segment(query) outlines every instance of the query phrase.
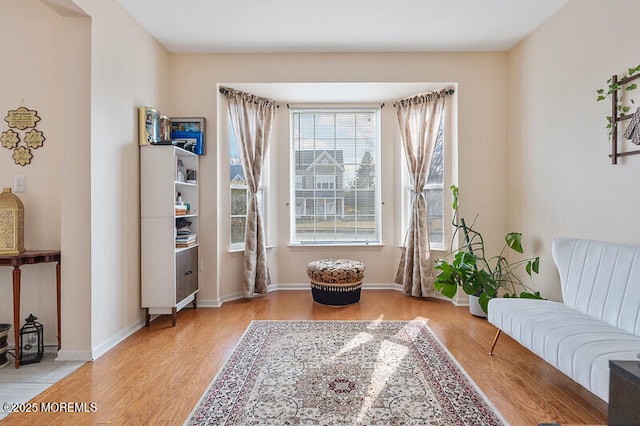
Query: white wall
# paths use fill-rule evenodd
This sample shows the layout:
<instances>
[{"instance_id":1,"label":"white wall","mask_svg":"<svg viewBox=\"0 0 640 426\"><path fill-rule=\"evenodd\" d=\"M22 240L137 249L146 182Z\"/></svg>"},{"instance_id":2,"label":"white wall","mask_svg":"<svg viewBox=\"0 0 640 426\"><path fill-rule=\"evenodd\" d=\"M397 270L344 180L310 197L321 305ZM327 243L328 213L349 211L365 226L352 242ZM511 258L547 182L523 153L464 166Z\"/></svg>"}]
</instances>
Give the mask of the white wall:
<instances>
[{"instance_id":1,"label":"white wall","mask_svg":"<svg viewBox=\"0 0 640 426\"><path fill-rule=\"evenodd\" d=\"M37 111L41 118L35 129L42 131L46 139L43 146L32 151L33 157L30 164L25 166L16 165L11 157L13 151L0 146L0 187L12 187L14 176L23 174L26 178L27 192L17 194L25 206L25 245L27 249L60 249L60 207L61 155L65 144L60 123L63 116L58 104L62 94L60 84L61 54L61 36L58 30L61 18L37 0L5 1L0 3L0 24L5 40L0 47L1 55L4 59L0 71L0 134L10 129L3 119L9 110L13 110L21 106ZM21 325L29 313L34 313L45 326L45 342L50 345L56 342L55 277L55 264L22 266ZM3 266L0 270L0 322L13 324L12 297L12 268ZM9 341L13 341L13 327L9 334ZM21 139L25 133L18 130Z\"/></svg>"},{"instance_id":2,"label":"white wall","mask_svg":"<svg viewBox=\"0 0 640 426\"><path fill-rule=\"evenodd\" d=\"M552 238L566 236L606 240L622 243L640 244L640 203L637 198L640 155L620 159L618 165L610 165L610 145L605 125L611 109L611 101L596 102L596 90L606 86L606 80L613 74L621 74L640 63L636 33L640 2L633 0L573 0L530 36L508 53L509 87L508 93L509 193L509 225L524 232L526 248L541 255L541 275L535 282L545 297L560 299L559 280L550 254Z\"/></svg>"},{"instance_id":3,"label":"white wall","mask_svg":"<svg viewBox=\"0 0 640 426\"><path fill-rule=\"evenodd\" d=\"M22 105L38 111L43 120L36 126L48 137L43 147L35 151L32 164L25 167L15 166L8 150L0 150L0 185L10 187L16 174L27 176L27 193L19 195L26 207L26 248L62 248L62 344L61 359L90 359L98 356L143 324L140 303L138 140L137 106L167 107L167 85L168 53L126 13L116 1L64 0L9 0L0 3L0 24L7 34L15 34L14 42L3 43L0 51L7 60L0 69L0 113ZM45 343L55 343L55 317L54 264L23 267L22 317L33 311L45 325ZM11 268L1 268L0 276L0 322L11 322Z\"/></svg>"},{"instance_id":4,"label":"white wall","mask_svg":"<svg viewBox=\"0 0 640 426\"><path fill-rule=\"evenodd\" d=\"M168 104L166 95L168 59L168 52L132 19L116 1L75 0L92 19L91 48L91 247L91 345L93 356L98 356L142 324L142 313L140 305L139 204L139 163L137 106L155 106L162 111Z\"/></svg>"},{"instance_id":5,"label":"white wall","mask_svg":"<svg viewBox=\"0 0 640 426\"><path fill-rule=\"evenodd\" d=\"M225 212L229 203L225 129L216 128L218 117L227 112L218 110L217 84L237 83L238 88L258 83L335 82L453 82L458 84L457 95L459 119L458 137L462 210L468 215L482 214L480 220L492 246L500 244L500 236L506 232L506 53L418 53L414 54L315 54L171 55L172 105L171 115L203 115L207 120L207 154L201 158L202 177L200 230L203 264L200 301L214 305L241 293L242 254L228 252L228 221ZM273 202L277 204L278 218L270 258L275 284L282 286L307 283L305 268L309 260L329 256L344 255L361 259L367 263L369 282L391 284L395 277L400 251L396 246L403 238L394 225L400 219L397 214L393 183L387 180L383 183L382 193L385 248L352 249L288 248L288 194L288 179L288 130L279 117L280 131L274 132L271 173L276 175L278 191ZM383 111L384 128L383 152L392 158L383 157L385 176L398 176L400 160L390 146L395 117L388 99L380 99L388 103ZM287 114L283 99L273 96L282 103L278 115ZM415 94L403 92L400 97Z\"/></svg>"}]
</instances>

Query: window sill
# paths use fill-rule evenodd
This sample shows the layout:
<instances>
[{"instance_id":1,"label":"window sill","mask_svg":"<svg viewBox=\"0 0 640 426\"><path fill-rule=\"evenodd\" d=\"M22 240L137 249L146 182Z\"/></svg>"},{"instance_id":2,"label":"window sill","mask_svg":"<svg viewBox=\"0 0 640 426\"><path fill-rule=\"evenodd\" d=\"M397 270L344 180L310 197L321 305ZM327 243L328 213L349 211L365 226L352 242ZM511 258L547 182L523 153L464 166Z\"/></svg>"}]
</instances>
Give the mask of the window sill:
<instances>
[{"instance_id":1,"label":"window sill","mask_svg":"<svg viewBox=\"0 0 640 426\"><path fill-rule=\"evenodd\" d=\"M385 247L385 244L380 243L358 244L351 243L343 244L320 244L289 244L288 247L294 249L313 249L324 248L335 249L346 248L353 249L351 248L364 249L368 248L375 249L379 249Z\"/></svg>"},{"instance_id":2,"label":"window sill","mask_svg":"<svg viewBox=\"0 0 640 426\"><path fill-rule=\"evenodd\" d=\"M430 247L430 251L433 253L437 253L444 254L448 253L448 249L445 249L447 248L440 246L442 247ZM401 245L396 245L396 247L401 249L405 246Z\"/></svg>"},{"instance_id":3,"label":"window sill","mask_svg":"<svg viewBox=\"0 0 640 426\"><path fill-rule=\"evenodd\" d=\"M243 248L229 248L227 251L228 253L233 254L240 253L244 253L245 249ZM275 246L269 245L267 245L266 248L268 250L275 248Z\"/></svg>"}]
</instances>

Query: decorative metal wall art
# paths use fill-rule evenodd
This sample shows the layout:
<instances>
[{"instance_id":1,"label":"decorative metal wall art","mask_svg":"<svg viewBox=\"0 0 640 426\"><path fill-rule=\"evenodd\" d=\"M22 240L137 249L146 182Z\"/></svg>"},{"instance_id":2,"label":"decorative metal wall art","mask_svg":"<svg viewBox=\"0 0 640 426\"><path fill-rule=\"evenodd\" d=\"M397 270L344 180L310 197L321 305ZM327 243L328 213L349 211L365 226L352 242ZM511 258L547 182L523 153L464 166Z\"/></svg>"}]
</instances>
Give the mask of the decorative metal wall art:
<instances>
[{"instance_id":1,"label":"decorative metal wall art","mask_svg":"<svg viewBox=\"0 0 640 426\"><path fill-rule=\"evenodd\" d=\"M15 163L19 165L24 166L31 163L33 156L30 149L36 149L42 147L45 140L43 132L35 129L36 125L41 119L38 115L37 111L22 107L13 110L9 110L4 118L8 125L9 130L5 131L0 134L0 144L5 148L14 151L12 157ZM22 140L26 146L20 145L21 140L20 134L12 129L17 129L21 131L30 129L24 133Z\"/></svg>"}]
</instances>

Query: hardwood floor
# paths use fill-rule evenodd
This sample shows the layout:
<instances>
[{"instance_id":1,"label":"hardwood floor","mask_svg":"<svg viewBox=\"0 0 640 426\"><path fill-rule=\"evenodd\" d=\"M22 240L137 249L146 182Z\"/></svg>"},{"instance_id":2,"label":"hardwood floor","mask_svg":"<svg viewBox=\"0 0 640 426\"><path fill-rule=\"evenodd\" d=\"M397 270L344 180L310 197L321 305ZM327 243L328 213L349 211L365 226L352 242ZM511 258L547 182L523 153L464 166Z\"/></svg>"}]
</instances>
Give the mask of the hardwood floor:
<instances>
[{"instance_id":1,"label":"hardwood floor","mask_svg":"<svg viewBox=\"0 0 640 426\"><path fill-rule=\"evenodd\" d=\"M178 313L177 327L171 327L170 316L155 319L149 327L140 330L94 362L87 363L31 401L38 404L64 402L95 404L96 410L92 413L13 413L6 417L3 424L136 424L169 425L182 424L202 395L252 319L374 320L409 320L419 317L426 318L430 327L510 424L531 426L544 422L579 424L607 424L606 404L504 334L500 337L493 356L487 355L496 329L485 320L471 316L466 307L456 307L446 301L410 298L396 291L364 290L359 304L338 308L313 304L310 293L305 291L279 291L260 298L230 302L217 309L186 309Z\"/></svg>"}]
</instances>

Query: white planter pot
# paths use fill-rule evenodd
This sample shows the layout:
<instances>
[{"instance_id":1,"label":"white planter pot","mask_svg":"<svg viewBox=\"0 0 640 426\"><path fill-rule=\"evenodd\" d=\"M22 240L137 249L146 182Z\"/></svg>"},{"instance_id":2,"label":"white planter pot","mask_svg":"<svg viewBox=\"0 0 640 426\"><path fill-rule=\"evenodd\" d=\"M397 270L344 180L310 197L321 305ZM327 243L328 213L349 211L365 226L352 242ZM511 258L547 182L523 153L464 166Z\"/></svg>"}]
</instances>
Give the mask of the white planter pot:
<instances>
[{"instance_id":1,"label":"white planter pot","mask_svg":"<svg viewBox=\"0 0 640 426\"><path fill-rule=\"evenodd\" d=\"M487 314L482 310L478 301L479 297L471 295L468 296L469 300L469 309L471 314L478 317L486 318Z\"/></svg>"}]
</instances>

